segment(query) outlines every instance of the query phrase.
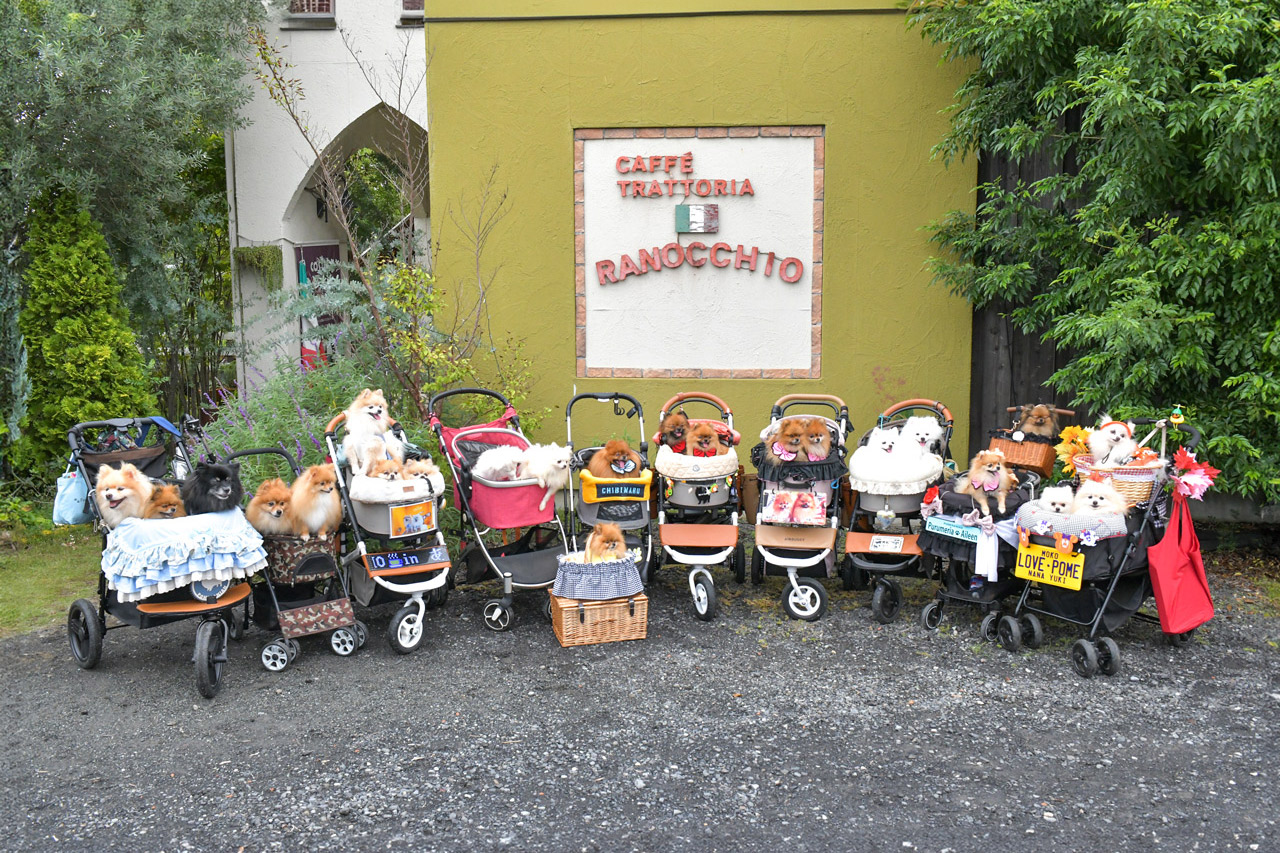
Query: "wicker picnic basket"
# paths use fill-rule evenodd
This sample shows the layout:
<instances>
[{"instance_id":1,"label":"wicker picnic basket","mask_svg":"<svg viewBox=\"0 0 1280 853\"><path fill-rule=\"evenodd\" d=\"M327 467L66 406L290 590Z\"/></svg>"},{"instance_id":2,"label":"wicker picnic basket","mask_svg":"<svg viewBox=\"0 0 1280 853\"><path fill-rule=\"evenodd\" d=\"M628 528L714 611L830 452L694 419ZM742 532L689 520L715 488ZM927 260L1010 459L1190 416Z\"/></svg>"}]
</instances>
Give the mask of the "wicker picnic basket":
<instances>
[{"instance_id":1,"label":"wicker picnic basket","mask_svg":"<svg viewBox=\"0 0 1280 853\"><path fill-rule=\"evenodd\" d=\"M624 598L598 601L583 601L565 598L550 593L552 622L555 635L563 647L594 644L647 638L648 597L643 593Z\"/></svg>"},{"instance_id":2,"label":"wicker picnic basket","mask_svg":"<svg viewBox=\"0 0 1280 853\"><path fill-rule=\"evenodd\" d=\"M1102 466L1093 466L1093 456L1086 454L1080 454L1073 457L1073 465L1080 480L1086 479L1096 472L1110 477L1114 485L1124 498L1129 508L1148 501L1154 496L1158 488L1164 464L1163 460L1138 465Z\"/></svg>"},{"instance_id":3,"label":"wicker picnic basket","mask_svg":"<svg viewBox=\"0 0 1280 853\"><path fill-rule=\"evenodd\" d=\"M1037 436L1028 436L1019 441L1012 439L1010 430L992 430L989 450L999 450L1004 454L1006 462L1012 467L1032 471L1044 477L1052 476L1056 459L1056 453L1053 441L1041 439Z\"/></svg>"}]
</instances>

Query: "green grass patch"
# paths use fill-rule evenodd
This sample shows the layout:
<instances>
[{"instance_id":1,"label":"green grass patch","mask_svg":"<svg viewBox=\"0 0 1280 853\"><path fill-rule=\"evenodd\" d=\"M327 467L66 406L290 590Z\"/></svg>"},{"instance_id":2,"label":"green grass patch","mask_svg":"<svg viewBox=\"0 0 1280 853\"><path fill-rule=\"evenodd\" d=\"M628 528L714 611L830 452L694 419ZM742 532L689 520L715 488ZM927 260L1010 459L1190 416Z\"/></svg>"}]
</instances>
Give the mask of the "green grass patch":
<instances>
[{"instance_id":1,"label":"green grass patch","mask_svg":"<svg viewBox=\"0 0 1280 853\"><path fill-rule=\"evenodd\" d=\"M33 532L24 536L24 544L12 549L0 549L0 638L62 622L72 601L82 597L96 599L101 550L101 537L88 525Z\"/></svg>"},{"instance_id":2,"label":"green grass patch","mask_svg":"<svg viewBox=\"0 0 1280 853\"><path fill-rule=\"evenodd\" d=\"M1265 577L1257 579L1256 583L1259 591L1263 597L1264 601L1264 606L1273 613L1280 612L1280 581Z\"/></svg>"}]
</instances>

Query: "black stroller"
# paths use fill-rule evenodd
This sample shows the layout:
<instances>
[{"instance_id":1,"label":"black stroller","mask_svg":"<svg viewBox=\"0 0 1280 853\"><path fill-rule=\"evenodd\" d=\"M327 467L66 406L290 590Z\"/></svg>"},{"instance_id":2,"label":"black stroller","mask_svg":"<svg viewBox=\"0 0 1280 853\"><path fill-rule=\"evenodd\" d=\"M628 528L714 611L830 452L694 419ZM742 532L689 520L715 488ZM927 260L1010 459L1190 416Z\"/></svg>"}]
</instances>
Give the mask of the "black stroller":
<instances>
[{"instance_id":1,"label":"black stroller","mask_svg":"<svg viewBox=\"0 0 1280 853\"><path fill-rule=\"evenodd\" d=\"M244 628L243 611L251 590L246 580L266 565L261 538L238 509L181 518L126 518L108 532L94 496L101 466L134 466L146 478L177 484L194 468L184 440L190 437L162 417L140 417L78 423L68 433L72 462L90 488L86 505L103 534L103 557L96 602L84 598L73 602L68 615L68 637L74 660L83 669L95 669L101 658L106 630L127 626L147 629L188 619L198 620L193 658L197 690L206 698L213 698L221 688L228 639L240 639ZM123 625L107 626L106 616L115 616ZM188 418L183 428L196 425Z\"/></svg>"}]
</instances>

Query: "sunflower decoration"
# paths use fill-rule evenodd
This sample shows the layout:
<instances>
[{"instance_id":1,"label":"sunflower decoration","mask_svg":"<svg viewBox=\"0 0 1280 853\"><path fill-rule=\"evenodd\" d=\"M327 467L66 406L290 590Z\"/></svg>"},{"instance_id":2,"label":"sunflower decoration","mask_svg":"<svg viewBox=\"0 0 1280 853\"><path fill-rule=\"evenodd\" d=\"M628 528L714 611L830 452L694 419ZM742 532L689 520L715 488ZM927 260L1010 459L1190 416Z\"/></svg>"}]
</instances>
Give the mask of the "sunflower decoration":
<instances>
[{"instance_id":1,"label":"sunflower decoration","mask_svg":"<svg viewBox=\"0 0 1280 853\"><path fill-rule=\"evenodd\" d=\"M1058 461L1062 464L1062 468L1064 475L1069 477L1075 475L1074 456L1089 453L1087 440L1091 430L1085 426L1065 426L1060 434L1061 442L1055 446Z\"/></svg>"}]
</instances>

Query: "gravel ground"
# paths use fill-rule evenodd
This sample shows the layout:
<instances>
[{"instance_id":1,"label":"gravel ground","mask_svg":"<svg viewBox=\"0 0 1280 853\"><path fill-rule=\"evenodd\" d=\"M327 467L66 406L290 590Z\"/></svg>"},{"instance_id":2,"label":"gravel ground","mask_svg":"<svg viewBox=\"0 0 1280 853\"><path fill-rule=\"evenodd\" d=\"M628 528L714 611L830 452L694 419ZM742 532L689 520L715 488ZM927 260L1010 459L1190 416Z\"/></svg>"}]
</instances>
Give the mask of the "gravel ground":
<instances>
[{"instance_id":1,"label":"gravel ground","mask_svg":"<svg viewBox=\"0 0 1280 853\"><path fill-rule=\"evenodd\" d=\"M562 649L538 611L538 593L520 596L514 630L494 635L480 623L484 587L455 591L442 609L430 612L425 646L406 658L393 653L382 636L393 607L363 613L374 636L353 658L336 658L321 638L305 638L301 657L282 673L267 673L256 658L267 634L254 628L232 649L221 694L211 702L198 698L190 663L195 623L109 631L101 665L91 672L74 666L62 630L48 630L0 641L4 714L0 848L19 850L356 850L409 847L428 850L1056 850L1280 850L1276 785L1280 770L1280 617L1261 610L1249 586L1227 575L1212 577L1219 613L1186 648L1174 649L1149 625L1133 621L1116 633L1124 669L1114 677L1079 678L1069 667L1070 628L1050 622L1042 649L1013 655L980 639L976 612L950 610L939 633L925 633L916 617L931 591L924 581L908 583L909 599L898 622L883 627L872 620L865 593L832 592L832 612L815 624L787 621L776 604L780 581L741 592L726 574L716 578L727 599L715 623L694 620L682 572L668 567L654 587L647 640Z\"/></svg>"}]
</instances>

